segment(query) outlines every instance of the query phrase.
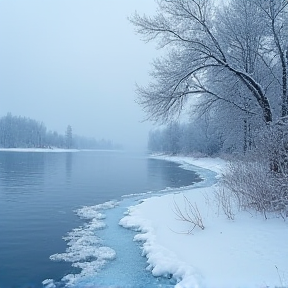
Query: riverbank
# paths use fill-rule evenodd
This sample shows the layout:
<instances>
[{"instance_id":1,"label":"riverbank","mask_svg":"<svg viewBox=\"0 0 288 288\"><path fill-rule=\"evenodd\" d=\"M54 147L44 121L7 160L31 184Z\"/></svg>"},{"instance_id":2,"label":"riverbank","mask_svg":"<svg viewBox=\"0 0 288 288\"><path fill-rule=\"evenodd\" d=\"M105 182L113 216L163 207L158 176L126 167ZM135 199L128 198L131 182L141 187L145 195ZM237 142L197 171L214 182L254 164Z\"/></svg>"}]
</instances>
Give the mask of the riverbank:
<instances>
[{"instance_id":1,"label":"riverbank","mask_svg":"<svg viewBox=\"0 0 288 288\"><path fill-rule=\"evenodd\" d=\"M129 208L128 215L121 219L120 224L126 228L135 229L139 231L134 240L143 242L143 253L147 258L148 268L156 276L174 277L178 283L176 288L233 288L288 287L288 247L287 243L288 235L288 224L282 220L271 215L267 221L263 216L252 212L239 211L233 206L233 220L229 220L221 208L214 191L219 191L219 184L206 187L199 186L173 194L148 198L139 204ZM192 165L211 170L217 173L218 178L224 170L226 162L218 158L200 158L159 156L156 158L176 162L186 169L193 169ZM186 216L191 217L196 226L191 222L178 219ZM207 181L210 176L204 172L200 172L200 176Z\"/></svg>"}]
</instances>

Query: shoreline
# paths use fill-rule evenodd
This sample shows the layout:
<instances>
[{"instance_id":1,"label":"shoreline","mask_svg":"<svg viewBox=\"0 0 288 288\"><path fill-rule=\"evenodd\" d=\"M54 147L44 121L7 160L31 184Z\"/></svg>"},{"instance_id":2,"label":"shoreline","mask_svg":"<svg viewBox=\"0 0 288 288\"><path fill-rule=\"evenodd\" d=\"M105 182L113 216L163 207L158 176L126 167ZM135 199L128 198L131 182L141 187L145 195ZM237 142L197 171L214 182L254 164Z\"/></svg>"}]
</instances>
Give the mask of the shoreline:
<instances>
[{"instance_id":1,"label":"shoreline","mask_svg":"<svg viewBox=\"0 0 288 288\"><path fill-rule=\"evenodd\" d=\"M47 153L56 152L54 153L59 152L57 153L64 152L78 152L81 150L75 149L71 149L53 148L0 148L0 152L45 152Z\"/></svg>"},{"instance_id":2,"label":"shoreline","mask_svg":"<svg viewBox=\"0 0 288 288\"><path fill-rule=\"evenodd\" d=\"M96 151L103 152L123 152L123 150L118 150L110 149L112 150L106 149L73 149L55 148L0 148L0 152L25 152L29 153L33 152L50 153L59 153L68 152L72 153L81 152L94 152L92 151L98 152Z\"/></svg>"},{"instance_id":3,"label":"shoreline","mask_svg":"<svg viewBox=\"0 0 288 288\"><path fill-rule=\"evenodd\" d=\"M142 243L143 255L147 258L148 268L154 276L162 276L175 279L177 288L207 287L220 288L240 288L287 287L288 279L288 248L284 239L288 239L288 228L287 223L280 219L275 218L271 215L270 219L264 221L263 216L252 212L239 211L234 206L235 220L229 220L219 206L215 199L215 190L219 184L212 184L205 187L199 187L195 186L188 190L183 190L174 194L150 196L139 204L129 207L127 215L120 220L119 224L126 228L140 231L133 239ZM225 161L219 158L196 158L180 156L151 156L153 158L176 162L183 168L189 169L189 165L201 167L215 172L218 179L225 166ZM177 220L175 212L175 203L181 211L187 211L187 202L185 197L198 209L204 225L203 230L198 227L192 229L191 223ZM204 175L200 175L206 180Z\"/></svg>"}]
</instances>

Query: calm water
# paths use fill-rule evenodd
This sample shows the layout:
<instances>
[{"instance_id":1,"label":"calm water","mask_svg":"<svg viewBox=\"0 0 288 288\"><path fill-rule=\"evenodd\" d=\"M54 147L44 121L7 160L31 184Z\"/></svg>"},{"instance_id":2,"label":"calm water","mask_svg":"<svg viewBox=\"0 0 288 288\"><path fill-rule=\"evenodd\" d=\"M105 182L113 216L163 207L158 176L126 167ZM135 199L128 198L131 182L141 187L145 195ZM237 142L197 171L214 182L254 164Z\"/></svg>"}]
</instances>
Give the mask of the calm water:
<instances>
[{"instance_id":1,"label":"calm water","mask_svg":"<svg viewBox=\"0 0 288 288\"><path fill-rule=\"evenodd\" d=\"M90 151L92 152L60 153L42 153L0 152L0 271L0 288L24 287L42 287L41 282L46 278L59 279L72 271L69 263L60 263L49 260L51 254L61 252L66 249L66 244L61 238L70 230L82 224L83 221L78 218L73 211L84 205L93 205L102 203L112 199L121 199L122 195L162 190L167 187L177 187L190 185L193 181L198 180L194 172L181 169L177 164L148 158L146 156L132 155L120 152Z\"/></svg>"}]
</instances>

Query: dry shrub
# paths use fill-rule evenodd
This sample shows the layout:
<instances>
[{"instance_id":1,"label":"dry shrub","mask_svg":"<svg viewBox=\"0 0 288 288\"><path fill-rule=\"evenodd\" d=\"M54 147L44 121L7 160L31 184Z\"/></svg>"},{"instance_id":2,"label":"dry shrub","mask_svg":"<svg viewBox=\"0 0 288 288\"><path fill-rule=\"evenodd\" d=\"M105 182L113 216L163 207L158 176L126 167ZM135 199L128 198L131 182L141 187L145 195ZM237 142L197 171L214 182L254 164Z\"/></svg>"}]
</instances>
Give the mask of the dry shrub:
<instances>
[{"instance_id":1,"label":"dry shrub","mask_svg":"<svg viewBox=\"0 0 288 288\"><path fill-rule=\"evenodd\" d=\"M267 219L267 212L275 212L279 214L285 219L288 215L288 128L288 118L269 125L262 129L254 139L254 148L240 159L234 160L229 163L228 168L222 179L222 183L224 187L229 189L233 194L238 204L241 209L254 209L262 213Z\"/></svg>"},{"instance_id":2,"label":"dry shrub","mask_svg":"<svg viewBox=\"0 0 288 288\"><path fill-rule=\"evenodd\" d=\"M183 194L184 202L184 209L180 208L178 204L174 201L174 212L177 217L177 220L179 220L190 223L192 227L188 230L187 234L191 234L193 230L197 227L198 227L202 230L206 229L205 228L203 222L202 216L200 212L196 203L192 204L188 198L184 195Z\"/></svg>"},{"instance_id":3,"label":"dry shrub","mask_svg":"<svg viewBox=\"0 0 288 288\"><path fill-rule=\"evenodd\" d=\"M218 205L218 212L219 212L220 207L229 220L233 220L235 219L234 206L234 196L231 192L231 191L222 187L219 188L214 191L214 195L216 202Z\"/></svg>"},{"instance_id":4,"label":"dry shrub","mask_svg":"<svg viewBox=\"0 0 288 288\"><path fill-rule=\"evenodd\" d=\"M251 208L262 213L267 219L267 212L278 212L283 218L287 216L288 209L287 184L287 178L284 182L282 177L279 177L279 174L272 171L269 167L269 162L237 160L229 163L227 171L222 179L222 184L232 192L240 208L246 210Z\"/></svg>"}]
</instances>

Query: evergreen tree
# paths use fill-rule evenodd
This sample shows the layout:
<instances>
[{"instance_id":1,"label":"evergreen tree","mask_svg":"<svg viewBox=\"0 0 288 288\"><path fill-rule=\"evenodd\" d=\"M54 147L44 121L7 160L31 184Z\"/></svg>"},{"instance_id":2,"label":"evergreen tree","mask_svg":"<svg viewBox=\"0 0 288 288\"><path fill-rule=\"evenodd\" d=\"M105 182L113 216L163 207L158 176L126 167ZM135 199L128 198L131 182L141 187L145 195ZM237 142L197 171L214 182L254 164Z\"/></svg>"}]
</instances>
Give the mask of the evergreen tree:
<instances>
[{"instance_id":1,"label":"evergreen tree","mask_svg":"<svg viewBox=\"0 0 288 288\"><path fill-rule=\"evenodd\" d=\"M73 142L72 129L71 125L68 125L67 127L65 136L66 138L65 137L66 147L67 149L71 149L73 145Z\"/></svg>"}]
</instances>

